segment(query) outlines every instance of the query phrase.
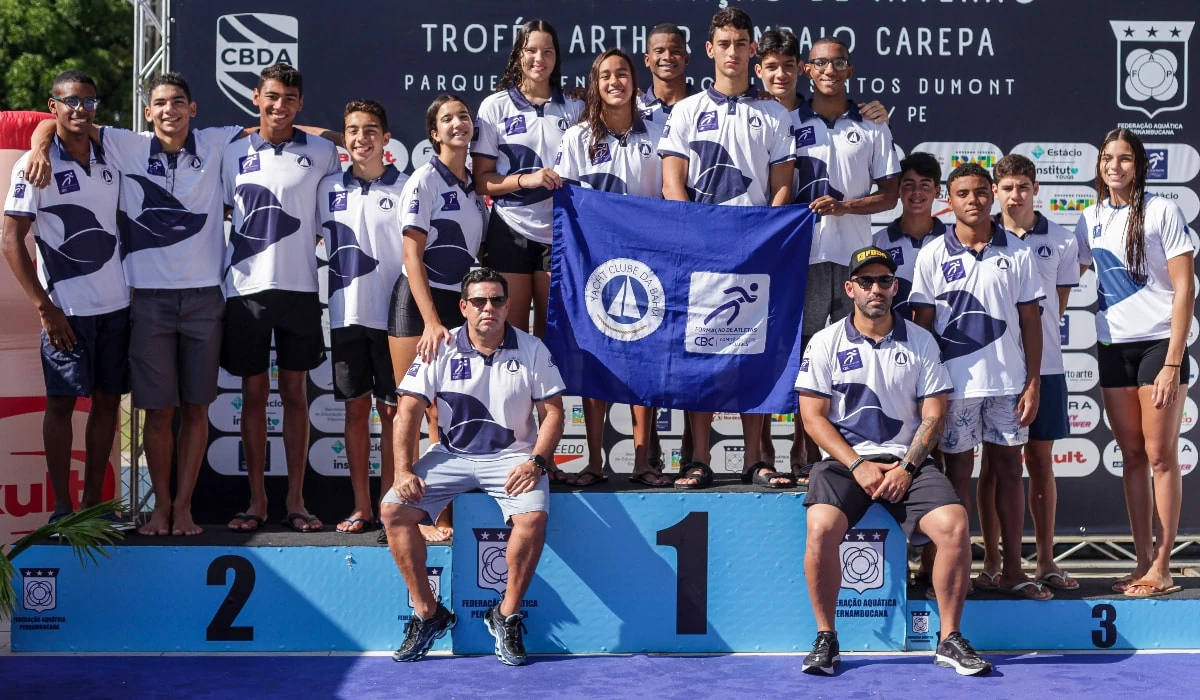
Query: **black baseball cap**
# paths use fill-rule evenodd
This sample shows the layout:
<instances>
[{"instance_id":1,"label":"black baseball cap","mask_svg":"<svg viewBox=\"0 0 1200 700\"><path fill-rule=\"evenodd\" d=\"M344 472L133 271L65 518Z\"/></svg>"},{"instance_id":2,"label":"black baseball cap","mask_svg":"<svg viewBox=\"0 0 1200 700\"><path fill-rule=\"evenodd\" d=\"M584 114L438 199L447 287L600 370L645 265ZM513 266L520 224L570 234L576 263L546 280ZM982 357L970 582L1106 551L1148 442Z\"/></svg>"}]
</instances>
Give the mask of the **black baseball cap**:
<instances>
[{"instance_id":1,"label":"black baseball cap","mask_svg":"<svg viewBox=\"0 0 1200 700\"><path fill-rule=\"evenodd\" d=\"M891 255L887 252L880 248L875 246L868 246L855 251L851 256L849 266L849 274L854 275L858 270L867 265L877 263L885 265L893 274L897 270L897 266Z\"/></svg>"}]
</instances>

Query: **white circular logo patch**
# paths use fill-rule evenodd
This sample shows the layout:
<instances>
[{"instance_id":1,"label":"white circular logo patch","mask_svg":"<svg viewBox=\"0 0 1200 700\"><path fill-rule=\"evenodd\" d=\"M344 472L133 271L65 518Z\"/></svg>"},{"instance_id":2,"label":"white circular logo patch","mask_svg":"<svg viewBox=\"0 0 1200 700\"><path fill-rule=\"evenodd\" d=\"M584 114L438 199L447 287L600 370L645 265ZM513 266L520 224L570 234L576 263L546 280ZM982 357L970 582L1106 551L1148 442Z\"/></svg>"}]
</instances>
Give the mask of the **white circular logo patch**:
<instances>
[{"instance_id":1,"label":"white circular logo patch","mask_svg":"<svg viewBox=\"0 0 1200 700\"><path fill-rule=\"evenodd\" d=\"M623 341L636 341L648 336L658 329L662 322L665 308L665 295L661 282L653 270L642 262L627 258L618 258L607 261L595 268L589 277L584 291L588 313L596 327L608 337Z\"/></svg>"}]
</instances>

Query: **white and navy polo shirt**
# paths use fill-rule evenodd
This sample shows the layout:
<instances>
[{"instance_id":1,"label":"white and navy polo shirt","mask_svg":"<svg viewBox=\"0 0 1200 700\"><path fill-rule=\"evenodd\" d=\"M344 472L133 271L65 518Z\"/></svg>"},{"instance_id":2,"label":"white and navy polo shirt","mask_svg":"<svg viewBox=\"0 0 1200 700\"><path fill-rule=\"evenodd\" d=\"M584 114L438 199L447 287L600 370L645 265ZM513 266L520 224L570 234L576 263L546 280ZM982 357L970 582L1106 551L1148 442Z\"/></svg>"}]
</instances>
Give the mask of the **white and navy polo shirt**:
<instances>
[{"instance_id":1,"label":"white and navy polo shirt","mask_svg":"<svg viewBox=\"0 0 1200 700\"><path fill-rule=\"evenodd\" d=\"M587 123L572 126L565 134L555 161L554 170L567 182L602 191L662 199L662 162L657 153L657 145L662 133L662 125L648 122L637 116L628 132L620 137L608 131L604 141L599 144L594 158L589 153L593 137L590 127Z\"/></svg>"},{"instance_id":2,"label":"white and navy polo shirt","mask_svg":"<svg viewBox=\"0 0 1200 700\"><path fill-rule=\"evenodd\" d=\"M936 341L930 333L897 314L893 314L894 326L892 332L877 342L857 331L852 314L843 321L834 323L814 335L804 353L795 387L800 392L830 398L829 420L859 455L889 453L901 458L906 455L921 419L919 403L924 398L951 392L950 375L941 361Z\"/></svg>"},{"instance_id":3,"label":"white and navy polo shirt","mask_svg":"<svg viewBox=\"0 0 1200 700\"><path fill-rule=\"evenodd\" d=\"M911 318L911 310L908 305L908 300L912 287L913 274L918 254L923 246L946 232L947 225L935 218L932 229L919 241L902 231L899 218L873 235L873 245L888 252L897 266L895 274L896 278L897 290L893 300L892 308L903 318ZM837 262L845 266L850 261L848 256L844 261Z\"/></svg>"},{"instance_id":4,"label":"white and navy polo shirt","mask_svg":"<svg viewBox=\"0 0 1200 700\"><path fill-rule=\"evenodd\" d=\"M688 161L687 192L692 201L713 204L764 206L771 204L768 190L770 166L794 160L790 121L786 108L776 101L758 99L758 90L752 87L741 95L727 96L711 88L683 100L675 105L663 131L658 150L660 156L676 156Z\"/></svg>"},{"instance_id":5,"label":"white and navy polo shirt","mask_svg":"<svg viewBox=\"0 0 1200 700\"><path fill-rule=\"evenodd\" d=\"M535 172L552 164L563 135L578 120L584 104L579 100L567 100L559 90L555 89L550 100L541 105L534 105L515 87L486 97L481 104L477 115L471 153L472 157L486 157L496 161L496 172L504 176ZM494 210L512 230L531 240L548 245L552 240L552 220L553 214L552 191L542 188L518 190L494 199Z\"/></svg>"},{"instance_id":6,"label":"white and navy polo shirt","mask_svg":"<svg viewBox=\"0 0 1200 700\"><path fill-rule=\"evenodd\" d=\"M453 454L494 458L530 453L536 441L537 427L534 418L534 404L562 394L565 386L547 348L539 339L507 325L502 345L490 355L482 355L472 346L466 326L452 330L455 340L429 364L417 358L403 377L396 393L422 397L427 403L437 400L439 441L432 449Z\"/></svg>"},{"instance_id":7,"label":"white and navy polo shirt","mask_svg":"<svg viewBox=\"0 0 1200 700\"><path fill-rule=\"evenodd\" d=\"M1041 375L1056 375L1065 373L1062 355L1062 336L1057 289L1077 287L1079 283L1078 245L1073 234L1061 226L1050 221L1038 211L1034 226L1023 236L1017 236L1029 244L1045 297L1041 302L1041 321L1043 336ZM1003 225L1003 217L998 214L995 218L997 224Z\"/></svg>"},{"instance_id":8,"label":"white and navy polo shirt","mask_svg":"<svg viewBox=\"0 0 1200 700\"><path fill-rule=\"evenodd\" d=\"M320 183L317 196L320 208L323 233L328 259L328 305L331 329L354 325L387 331L391 294L403 266L400 215L402 189L407 179L394 165L388 165L380 178L367 183L354 176L352 170L328 175Z\"/></svg>"},{"instance_id":9,"label":"white and navy polo shirt","mask_svg":"<svg viewBox=\"0 0 1200 700\"><path fill-rule=\"evenodd\" d=\"M644 121L656 123L661 127L668 119L675 105L668 105L655 95L652 84L643 94L637 97L637 104L640 115ZM686 98L695 94L696 88L691 83L687 83Z\"/></svg>"},{"instance_id":10,"label":"white and navy polo shirt","mask_svg":"<svg viewBox=\"0 0 1200 700\"><path fill-rule=\"evenodd\" d=\"M1156 195L1147 194L1144 204L1145 277L1134 278L1126 266L1125 245L1129 206L1114 207L1106 199L1087 208L1077 222L1075 232L1079 250L1079 263L1086 266L1095 262L1098 284L1097 338L1102 343L1126 343L1169 338L1174 290L1166 262L1176 256L1194 253L1185 218L1177 205Z\"/></svg>"},{"instance_id":11,"label":"white and navy polo shirt","mask_svg":"<svg viewBox=\"0 0 1200 700\"><path fill-rule=\"evenodd\" d=\"M1045 298L1028 245L993 222L991 241L979 253L961 244L952 226L941 236L924 244L917 258L912 289L909 299L910 307L935 307L934 330L954 386L953 399L1019 395L1025 384L1025 357L1022 342L1018 306L1036 303Z\"/></svg>"},{"instance_id":12,"label":"white and navy polo shirt","mask_svg":"<svg viewBox=\"0 0 1200 700\"><path fill-rule=\"evenodd\" d=\"M226 254L225 293L227 298L273 289L307 292L317 292L315 244L321 229L317 189L323 177L341 171L336 148L331 142L296 129L291 139L275 145L254 134L229 144L225 149L222 170L224 205L233 208L232 228Z\"/></svg>"},{"instance_id":13,"label":"white and navy polo shirt","mask_svg":"<svg viewBox=\"0 0 1200 700\"><path fill-rule=\"evenodd\" d=\"M160 140L151 132L140 133L105 126L100 132L105 150L122 174L118 221L122 262L129 285L136 289L182 289L217 286L222 283L226 247L221 179L223 153L227 145L242 134L242 127L215 127L190 131L179 153L164 153Z\"/></svg>"},{"instance_id":14,"label":"white and navy polo shirt","mask_svg":"<svg viewBox=\"0 0 1200 700\"><path fill-rule=\"evenodd\" d=\"M870 194L876 181L899 175L900 164L888 126L863 119L853 101L848 101L846 111L831 123L813 111L810 103L802 100L798 108L792 112L796 155L795 203L808 203L828 194L838 201L858 199ZM809 263L826 262L844 264L852 252L871 243L871 215L848 215L821 217L814 225L813 241Z\"/></svg>"},{"instance_id":15,"label":"white and navy polo shirt","mask_svg":"<svg viewBox=\"0 0 1200 700\"><path fill-rule=\"evenodd\" d=\"M430 287L457 292L461 289L462 278L474 265L486 231L488 215L482 201L476 194L472 182L462 182L440 159L435 158L417 170L404 187L401 211L401 224L403 229L414 229L426 234L423 260Z\"/></svg>"},{"instance_id":16,"label":"white and navy polo shirt","mask_svg":"<svg viewBox=\"0 0 1200 700\"><path fill-rule=\"evenodd\" d=\"M55 305L69 316L92 316L119 310L130 306L130 296L118 255L117 214L120 172L106 160L106 153L100 144L92 142L89 162L83 165L74 159L55 135L48 155L53 172L49 186L40 189L28 183L23 175L30 154L23 155L14 166L11 184L5 200L4 213L8 217L32 219L31 230L37 247L36 268L39 281Z\"/></svg>"}]
</instances>

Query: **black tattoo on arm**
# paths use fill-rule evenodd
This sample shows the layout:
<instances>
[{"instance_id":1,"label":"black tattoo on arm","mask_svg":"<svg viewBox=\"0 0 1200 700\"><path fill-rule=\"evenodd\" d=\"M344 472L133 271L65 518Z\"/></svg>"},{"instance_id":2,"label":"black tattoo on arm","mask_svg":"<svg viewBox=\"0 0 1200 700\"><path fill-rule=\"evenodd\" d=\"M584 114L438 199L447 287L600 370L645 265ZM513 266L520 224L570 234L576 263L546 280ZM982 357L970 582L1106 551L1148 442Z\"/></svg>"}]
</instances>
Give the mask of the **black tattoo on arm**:
<instances>
[{"instance_id":1,"label":"black tattoo on arm","mask_svg":"<svg viewBox=\"0 0 1200 700\"><path fill-rule=\"evenodd\" d=\"M924 417L917 429L910 447L904 460L916 465L921 465L938 445L944 430L945 420L944 416Z\"/></svg>"}]
</instances>

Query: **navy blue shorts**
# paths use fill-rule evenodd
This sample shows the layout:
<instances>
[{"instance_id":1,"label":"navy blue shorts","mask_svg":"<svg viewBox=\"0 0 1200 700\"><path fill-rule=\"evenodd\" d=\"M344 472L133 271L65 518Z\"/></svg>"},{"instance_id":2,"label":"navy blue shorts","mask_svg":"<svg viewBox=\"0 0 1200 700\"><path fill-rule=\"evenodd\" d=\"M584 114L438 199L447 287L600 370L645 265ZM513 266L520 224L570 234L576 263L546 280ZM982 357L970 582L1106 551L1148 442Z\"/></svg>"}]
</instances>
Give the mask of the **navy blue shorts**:
<instances>
[{"instance_id":1,"label":"navy blue shorts","mask_svg":"<svg viewBox=\"0 0 1200 700\"><path fill-rule=\"evenodd\" d=\"M1068 394L1065 374L1041 375L1039 409L1034 420L1029 427L1029 440L1053 441L1066 438L1070 431L1068 416Z\"/></svg>"},{"instance_id":2,"label":"navy blue shorts","mask_svg":"<svg viewBox=\"0 0 1200 700\"><path fill-rule=\"evenodd\" d=\"M57 349L51 345L44 328L41 332L41 357L47 397L89 397L95 391L118 396L130 391L129 353L130 337L130 315L127 307L110 313L87 316L67 316L68 321L76 339L73 350Z\"/></svg>"}]
</instances>

